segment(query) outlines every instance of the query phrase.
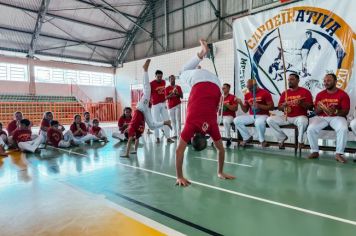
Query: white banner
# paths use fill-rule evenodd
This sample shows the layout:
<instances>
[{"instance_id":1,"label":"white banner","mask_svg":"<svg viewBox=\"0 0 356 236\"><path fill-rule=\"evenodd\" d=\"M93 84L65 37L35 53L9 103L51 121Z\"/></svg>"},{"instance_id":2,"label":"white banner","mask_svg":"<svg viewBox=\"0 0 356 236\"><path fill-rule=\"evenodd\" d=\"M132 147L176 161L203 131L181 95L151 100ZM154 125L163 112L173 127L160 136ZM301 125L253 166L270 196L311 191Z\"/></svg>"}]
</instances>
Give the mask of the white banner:
<instances>
[{"instance_id":1,"label":"white banner","mask_svg":"<svg viewBox=\"0 0 356 236\"><path fill-rule=\"evenodd\" d=\"M240 98L246 91L246 82L253 74L257 80L259 86L269 91L272 95L276 106L281 93L285 90L284 75L284 68L281 55L281 48L277 28L280 29L287 73L297 73L300 77L300 86L307 88L312 92L314 98L317 93L323 89L323 79L326 73L335 73L338 78L338 87L347 91L351 98L352 108L349 115L353 115L356 102L355 75L353 69L355 65L354 57L355 53L354 41L356 37L356 6L355 1L345 0L307 0L240 18L235 20L233 25L235 49L235 90ZM251 63L253 68L251 73Z\"/></svg>"}]
</instances>

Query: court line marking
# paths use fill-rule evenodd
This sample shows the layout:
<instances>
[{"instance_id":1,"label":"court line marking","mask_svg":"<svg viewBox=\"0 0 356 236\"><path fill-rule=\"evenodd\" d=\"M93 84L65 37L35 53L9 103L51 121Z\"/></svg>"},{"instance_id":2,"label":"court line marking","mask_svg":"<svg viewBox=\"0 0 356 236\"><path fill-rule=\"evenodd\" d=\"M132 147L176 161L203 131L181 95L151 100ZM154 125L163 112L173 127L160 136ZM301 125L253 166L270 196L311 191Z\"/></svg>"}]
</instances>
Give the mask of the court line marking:
<instances>
[{"instance_id":1,"label":"court line marking","mask_svg":"<svg viewBox=\"0 0 356 236\"><path fill-rule=\"evenodd\" d=\"M226 189L220 187L214 186L199 182L191 180L188 180L192 183L208 188L213 189L232 194L238 196L247 198L266 203L290 209L304 213L313 215L332 220L337 221L348 224L355 225L356 227L356 221L354 221L338 217L307 209L275 201L243 193ZM135 169L144 171L163 176L168 177L176 180L176 176L171 175L151 170L122 163L116 163L116 165L120 165ZM71 153L83 156L85 154L77 153L72 151ZM62 149L58 148L54 148L64 151L68 152L70 151ZM86 155L84 156L89 157L90 156Z\"/></svg>"},{"instance_id":2,"label":"court line marking","mask_svg":"<svg viewBox=\"0 0 356 236\"><path fill-rule=\"evenodd\" d=\"M224 163L234 165L242 166L251 168L253 167L252 165L244 164L233 162L224 161ZM196 159L201 159L211 161L218 162L218 160L214 159L207 158L197 157L192 157Z\"/></svg>"},{"instance_id":3,"label":"court line marking","mask_svg":"<svg viewBox=\"0 0 356 236\"><path fill-rule=\"evenodd\" d=\"M107 199L104 195L92 193L80 188L61 179L54 179L50 178L52 179L47 179L47 181L52 182L63 185L73 190L83 194L89 197L99 199L107 206L118 211L120 213L126 216L135 220L140 223L152 228L158 231L167 235L185 236L186 235L173 229L160 223L140 214L133 211ZM47 146L49 147L63 151L69 152L70 151L51 146ZM48 177L48 175L44 173L43 174L41 170L37 170L38 173ZM75 152L74 154L83 156L88 157L87 155ZM27 162L29 166L34 167L31 162Z\"/></svg>"}]
</instances>

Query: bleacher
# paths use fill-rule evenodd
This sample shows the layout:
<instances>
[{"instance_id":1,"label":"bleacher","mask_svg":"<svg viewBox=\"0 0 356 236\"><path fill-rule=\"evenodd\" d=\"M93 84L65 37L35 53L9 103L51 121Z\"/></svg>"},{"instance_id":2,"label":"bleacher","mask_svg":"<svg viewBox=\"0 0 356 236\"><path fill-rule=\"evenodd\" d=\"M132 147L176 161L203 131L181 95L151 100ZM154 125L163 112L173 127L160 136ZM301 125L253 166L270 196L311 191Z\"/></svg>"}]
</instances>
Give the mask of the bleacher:
<instances>
[{"instance_id":1,"label":"bleacher","mask_svg":"<svg viewBox=\"0 0 356 236\"><path fill-rule=\"evenodd\" d=\"M58 96L38 95L18 94L0 94L0 102L77 102L77 99L73 96Z\"/></svg>"},{"instance_id":2,"label":"bleacher","mask_svg":"<svg viewBox=\"0 0 356 236\"><path fill-rule=\"evenodd\" d=\"M39 125L42 119L44 111L53 111L55 119L59 120L63 124L70 124L73 120L74 114L82 114L86 110L85 107L72 96L54 96L44 95L10 94L0 94L0 121L5 125L13 119L13 114L17 111L21 111L24 115L24 117L30 119L34 125Z\"/></svg>"}]
</instances>

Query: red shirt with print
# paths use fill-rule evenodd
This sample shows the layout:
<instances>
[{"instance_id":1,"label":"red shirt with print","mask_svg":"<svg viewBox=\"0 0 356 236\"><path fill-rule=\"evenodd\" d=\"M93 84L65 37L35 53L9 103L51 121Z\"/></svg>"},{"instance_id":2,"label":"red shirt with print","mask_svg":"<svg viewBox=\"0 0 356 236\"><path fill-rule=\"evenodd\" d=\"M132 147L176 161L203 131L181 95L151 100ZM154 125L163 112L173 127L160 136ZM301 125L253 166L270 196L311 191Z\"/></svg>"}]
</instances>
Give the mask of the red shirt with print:
<instances>
[{"instance_id":1,"label":"red shirt with print","mask_svg":"<svg viewBox=\"0 0 356 236\"><path fill-rule=\"evenodd\" d=\"M257 104L266 105L269 103L273 102L271 94L268 91L263 89L257 88L256 93L256 102ZM252 105L254 101L253 94L252 92L247 92L245 95L244 100L245 98L245 106L248 106L249 108L249 114L252 115L254 114L253 110L251 109L251 105ZM256 115L269 115L269 111L267 110L256 109Z\"/></svg>"},{"instance_id":2,"label":"red shirt with print","mask_svg":"<svg viewBox=\"0 0 356 236\"><path fill-rule=\"evenodd\" d=\"M80 126L80 128L82 131L76 134L75 133L78 129L77 125L78 124L74 123L70 126L70 130L71 130L74 136L79 137L85 136L87 133L87 128L86 126L82 121L79 126Z\"/></svg>"},{"instance_id":3,"label":"red shirt with print","mask_svg":"<svg viewBox=\"0 0 356 236\"><path fill-rule=\"evenodd\" d=\"M169 85L165 90L165 95L167 98L169 94L171 94L176 88L178 95L174 95L171 97L167 99L168 110L182 103L180 98L183 94L181 87L177 85L173 86Z\"/></svg>"},{"instance_id":4,"label":"red shirt with print","mask_svg":"<svg viewBox=\"0 0 356 236\"><path fill-rule=\"evenodd\" d=\"M307 109L299 105L299 102L302 101L306 103L313 104L312 95L309 90L306 89L302 87L299 87L295 90L288 89L287 92L287 102L289 109L289 110L287 114L288 117L307 116ZM285 101L285 93L284 91L281 95L278 105L282 105Z\"/></svg>"},{"instance_id":5,"label":"red shirt with print","mask_svg":"<svg viewBox=\"0 0 356 236\"><path fill-rule=\"evenodd\" d=\"M159 83L157 80L154 80L150 82L151 90L151 99L152 105L154 105L165 102L165 88L166 82L163 80L162 79Z\"/></svg>"},{"instance_id":6,"label":"red shirt with print","mask_svg":"<svg viewBox=\"0 0 356 236\"><path fill-rule=\"evenodd\" d=\"M350 98L346 92L345 92L341 89L336 89L338 90L334 93L328 93L326 89L318 93L315 100L315 107L317 107L318 103L321 102L327 107L329 108L333 108L337 110L349 110L350 108ZM328 115L324 112L321 113L317 115L322 116L336 116L335 114L329 115Z\"/></svg>"},{"instance_id":7,"label":"red shirt with print","mask_svg":"<svg viewBox=\"0 0 356 236\"><path fill-rule=\"evenodd\" d=\"M62 132L57 129L53 128L54 127L50 127L47 132L47 138L50 144L54 146L54 147L58 147L60 141L64 139L63 134Z\"/></svg>"},{"instance_id":8,"label":"red shirt with print","mask_svg":"<svg viewBox=\"0 0 356 236\"><path fill-rule=\"evenodd\" d=\"M223 116L229 116L236 117L236 111L229 110L225 105L238 105L236 96L232 95L233 94L228 94L225 98L224 96L223 109Z\"/></svg>"},{"instance_id":9,"label":"red shirt with print","mask_svg":"<svg viewBox=\"0 0 356 236\"><path fill-rule=\"evenodd\" d=\"M13 133L12 138L13 136L13 139L16 143L23 142L31 141L31 137L32 133L31 130L27 129L16 129Z\"/></svg>"}]
</instances>

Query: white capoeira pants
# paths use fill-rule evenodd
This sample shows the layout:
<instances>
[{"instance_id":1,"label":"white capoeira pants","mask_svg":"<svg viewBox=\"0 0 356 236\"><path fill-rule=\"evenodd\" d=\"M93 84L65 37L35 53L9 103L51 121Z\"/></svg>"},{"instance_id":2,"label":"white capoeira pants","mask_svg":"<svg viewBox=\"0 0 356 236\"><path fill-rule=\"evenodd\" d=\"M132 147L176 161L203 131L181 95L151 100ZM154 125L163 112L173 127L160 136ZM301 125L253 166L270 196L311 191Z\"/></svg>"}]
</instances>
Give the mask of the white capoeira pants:
<instances>
[{"instance_id":1,"label":"white capoeira pants","mask_svg":"<svg viewBox=\"0 0 356 236\"><path fill-rule=\"evenodd\" d=\"M277 138L279 142L281 142L287 138L287 136L279 126L293 124L297 126L298 130L298 142L300 143L304 143L304 134L308 125L308 119L307 117L302 115L303 116L292 117L288 117L286 121L285 116L272 116L268 117L266 122L275 133Z\"/></svg>"},{"instance_id":2,"label":"white capoeira pants","mask_svg":"<svg viewBox=\"0 0 356 236\"><path fill-rule=\"evenodd\" d=\"M38 137L33 140L25 142L20 142L19 141L18 146L21 151L28 151L34 153L42 143L45 138L43 135L39 135Z\"/></svg>"},{"instance_id":3,"label":"white capoeira pants","mask_svg":"<svg viewBox=\"0 0 356 236\"><path fill-rule=\"evenodd\" d=\"M348 127L346 119L343 117L337 116L333 117L329 117L315 116L309 120L309 125L307 129L307 135L311 150L311 152L319 152L318 139L320 131L329 125L335 130L336 134L336 154L344 154L344 150L346 146L348 134Z\"/></svg>"},{"instance_id":4,"label":"white capoeira pants","mask_svg":"<svg viewBox=\"0 0 356 236\"><path fill-rule=\"evenodd\" d=\"M225 131L226 137L230 139L231 137L231 123L232 123L234 119L233 116L223 116L223 123Z\"/></svg>"},{"instance_id":5,"label":"white capoeira pants","mask_svg":"<svg viewBox=\"0 0 356 236\"><path fill-rule=\"evenodd\" d=\"M96 139L93 140L97 141L105 138L107 138L107 136L104 130L102 129L101 129L96 137L95 135L94 135Z\"/></svg>"},{"instance_id":6,"label":"white capoeira pants","mask_svg":"<svg viewBox=\"0 0 356 236\"><path fill-rule=\"evenodd\" d=\"M356 136L356 119L354 119L350 122L350 126L355 136Z\"/></svg>"},{"instance_id":7,"label":"white capoeira pants","mask_svg":"<svg viewBox=\"0 0 356 236\"><path fill-rule=\"evenodd\" d=\"M126 138L125 133L121 133L121 131L115 131L117 132L113 132L112 135L113 138L121 140L125 140Z\"/></svg>"},{"instance_id":8,"label":"white capoeira pants","mask_svg":"<svg viewBox=\"0 0 356 236\"><path fill-rule=\"evenodd\" d=\"M167 107L165 102L154 105L152 105L152 115L155 122L162 122L170 119L169 118ZM163 129L165 137L168 138L170 137L170 131L168 127L164 125ZM161 130L156 128L154 131L155 137L158 138L159 138L159 131Z\"/></svg>"},{"instance_id":9,"label":"white capoeira pants","mask_svg":"<svg viewBox=\"0 0 356 236\"><path fill-rule=\"evenodd\" d=\"M84 136L73 136L73 140L75 144L79 144L83 143L87 141L94 140L98 140L98 138L94 135L87 133L89 134L87 134Z\"/></svg>"},{"instance_id":10,"label":"white capoeira pants","mask_svg":"<svg viewBox=\"0 0 356 236\"><path fill-rule=\"evenodd\" d=\"M172 123L173 131L173 136L175 136L179 137L181 132L181 104L178 104L178 105L170 109L169 110L169 115Z\"/></svg>"},{"instance_id":11,"label":"white capoeira pants","mask_svg":"<svg viewBox=\"0 0 356 236\"><path fill-rule=\"evenodd\" d=\"M148 73L144 71L143 80L143 95L137 105L137 109L141 111L144 115L145 119L145 121L150 129L154 130L159 128L163 126L164 125L164 121L154 121L151 114L151 110L149 107L149 103L151 95L151 89L149 81ZM165 128L166 137L169 137L169 127L164 127L168 129L167 133ZM167 109L165 109L166 113L167 113L166 120L168 120L168 116ZM159 135L159 131L158 129L158 133ZM154 107L153 105L152 108Z\"/></svg>"},{"instance_id":12,"label":"white capoeira pants","mask_svg":"<svg viewBox=\"0 0 356 236\"><path fill-rule=\"evenodd\" d=\"M1 135L0 136L0 146L4 146L3 147L6 145L7 141L7 136L3 134Z\"/></svg>"},{"instance_id":13,"label":"white capoeira pants","mask_svg":"<svg viewBox=\"0 0 356 236\"><path fill-rule=\"evenodd\" d=\"M268 117L267 115L256 115L256 116L255 120L253 115L243 115L235 118L234 121L236 127L240 133L244 141L248 140L251 136L246 125L252 124L254 123L256 129L258 134L258 138L261 143L265 141L266 121Z\"/></svg>"},{"instance_id":14,"label":"white capoeira pants","mask_svg":"<svg viewBox=\"0 0 356 236\"><path fill-rule=\"evenodd\" d=\"M71 146L71 141L73 140L74 142L74 137L71 131L69 130L62 136L64 136L63 140L62 140L59 142L58 147L63 148L67 148Z\"/></svg>"}]
</instances>

